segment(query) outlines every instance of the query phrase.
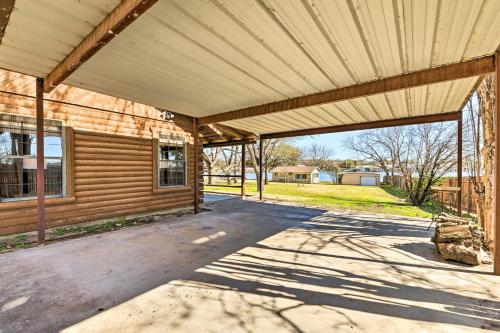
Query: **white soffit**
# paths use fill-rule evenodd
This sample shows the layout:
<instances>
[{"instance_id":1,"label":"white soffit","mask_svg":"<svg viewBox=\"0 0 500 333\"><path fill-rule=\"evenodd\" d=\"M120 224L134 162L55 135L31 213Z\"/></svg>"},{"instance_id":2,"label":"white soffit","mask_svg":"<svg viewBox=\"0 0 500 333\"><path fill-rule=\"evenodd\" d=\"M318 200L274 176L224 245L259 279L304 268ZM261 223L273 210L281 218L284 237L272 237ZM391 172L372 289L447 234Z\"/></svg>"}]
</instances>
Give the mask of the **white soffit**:
<instances>
[{"instance_id":1,"label":"white soffit","mask_svg":"<svg viewBox=\"0 0 500 333\"><path fill-rule=\"evenodd\" d=\"M194 116L204 116L369 81L413 71L466 60L494 53L500 42L500 0L458 0L454 1L418 0L160 0L83 65L66 80L66 84L163 108ZM17 0L0 47L0 67L43 77L74 48L119 1L99 0ZM295 111L258 117L264 123L253 130L258 132L302 126L317 127L338 123L360 122L420 114L425 105L427 113L439 113L447 111L439 107L449 105L458 108L469 91L460 90L463 85L472 88L474 79L466 79L463 84L449 83L438 85L447 96L435 96L425 87L347 102L308 108L307 120ZM291 124L280 123L289 113ZM422 107L423 96L432 96ZM241 122L245 126L258 119Z\"/></svg>"}]
</instances>

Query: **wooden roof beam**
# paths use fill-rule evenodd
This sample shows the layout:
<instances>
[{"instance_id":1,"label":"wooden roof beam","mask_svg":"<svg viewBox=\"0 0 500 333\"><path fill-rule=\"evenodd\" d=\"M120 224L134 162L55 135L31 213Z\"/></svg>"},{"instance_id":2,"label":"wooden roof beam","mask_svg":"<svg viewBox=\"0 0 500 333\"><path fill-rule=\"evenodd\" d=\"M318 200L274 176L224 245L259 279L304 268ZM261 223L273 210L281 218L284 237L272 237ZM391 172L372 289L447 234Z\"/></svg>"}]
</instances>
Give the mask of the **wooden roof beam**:
<instances>
[{"instance_id":1,"label":"wooden roof beam","mask_svg":"<svg viewBox=\"0 0 500 333\"><path fill-rule=\"evenodd\" d=\"M65 59L58 64L46 77L44 83L44 92L48 93L61 83L68 77L86 61L141 15L148 9L158 1L156 0L123 0L95 27L93 31L89 34L67 55Z\"/></svg>"},{"instance_id":2,"label":"wooden roof beam","mask_svg":"<svg viewBox=\"0 0 500 333\"><path fill-rule=\"evenodd\" d=\"M6 28L8 24L11 13L14 7L15 0L0 0L0 44L5 33Z\"/></svg>"},{"instance_id":3,"label":"wooden roof beam","mask_svg":"<svg viewBox=\"0 0 500 333\"><path fill-rule=\"evenodd\" d=\"M200 118L200 125L203 125L268 114L306 107L347 100L400 90L454 80L486 74L495 71L494 56L488 56L471 60L418 71L355 85L326 91L313 94L236 110L203 117Z\"/></svg>"},{"instance_id":4,"label":"wooden roof beam","mask_svg":"<svg viewBox=\"0 0 500 333\"><path fill-rule=\"evenodd\" d=\"M456 112L419 116L404 118L392 119L377 121L333 126L318 128L273 133L260 135L261 139L268 139L292 137L301 136L334 133L381 128L411 125L427 123L431 123L449 121L455 121L461 119L462 115L461 111L456 111Z\"/></svg>"}]
</instances>

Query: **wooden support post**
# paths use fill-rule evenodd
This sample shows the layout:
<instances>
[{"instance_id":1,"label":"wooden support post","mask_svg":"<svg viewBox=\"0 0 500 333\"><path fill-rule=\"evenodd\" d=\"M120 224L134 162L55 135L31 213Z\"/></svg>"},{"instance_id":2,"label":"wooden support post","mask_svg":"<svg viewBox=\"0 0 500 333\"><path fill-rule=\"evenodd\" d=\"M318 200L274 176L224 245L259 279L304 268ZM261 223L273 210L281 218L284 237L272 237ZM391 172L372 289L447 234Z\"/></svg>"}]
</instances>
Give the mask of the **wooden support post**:
<instances>
[{"instance_id":1,"label":"wooden support post","mask_svg":"<svg viewBox=\"0 0 500 333\"><path fill-rule=\"evenodd\" d=\"M193 137L194 143L193 141L194 149L194 214L198 214L199 212L199 155L199 142L198 123L198 119L193 117Z\"/></svg>"},{"instance_id":2,"label":"wooden support post","mask_svg":"<svg viewBox=\"0 0 500 333\"><path fill-rule=\"evenodd\" d=\"M241 168L241 196L243 197L245 196L246 188L246 145L244 144L241 145L242 152L241 159L242 163Z\"/></svg>"},{"instance_id":3,"label":"wooden support post","mask_svg":"<svg viewBox=\"0 0 500 333\"><path fill-rule=\"evenodd\" d=\"M259 200L262 200L263 198L263 183L264 185L263 178L263 138L259 139Z\"/></svg>"},{"instance_id":4,"label":"wooden support post","mask_svg":"<svg viewBox=\"0 0 500 333\"><path fill-rule=\"evenodd\" d=\"M462 171L463 167L462 162L462 143L463 139L462 132L462 116L457 122L457 181L459 189L457 193L457 212L458 216L462 217Z\"/></svg>"},{"instance_id":5,"label":"wooden support post","mask_svg":"<svg viewBox=\"0 0 500 333\"><path fill-rule=\"evenodd\" d=\"M45 241L45 179L44 146L44 118L43 95L43 90L44 80L41 78L37 78L36 83L36 149L37 157L36 155L37 167L36 171L37 179L36 187L37 191L37 221L38 243L42 245Z\"/></svg>"},{"instance_id":6,"label":"wooden support post","mask_svg":"<svg viewBox=\"0 0 500 333\"><path fill-rule=\"evenodd\" d=\"M500 84L499 80L500 78L500 50L497 50L495 57L495 90L496 95L495 108L495 159L495 163L494 202L494 224L495 222L494 231L494 275L500 275L500 199L500 159L499 155L500 151L500 104L499 100Z\"/></svg>"}]
</instances>

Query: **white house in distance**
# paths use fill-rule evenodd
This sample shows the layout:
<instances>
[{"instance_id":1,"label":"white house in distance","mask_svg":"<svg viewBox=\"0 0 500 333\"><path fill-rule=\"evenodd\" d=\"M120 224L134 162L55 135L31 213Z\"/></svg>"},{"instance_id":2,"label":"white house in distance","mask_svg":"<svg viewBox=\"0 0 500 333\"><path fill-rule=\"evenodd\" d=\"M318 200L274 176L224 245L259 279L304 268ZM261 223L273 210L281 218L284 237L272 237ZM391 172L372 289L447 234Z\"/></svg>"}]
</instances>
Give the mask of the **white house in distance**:
<instances>
[{"instance_id":1,"label":"white house in distance","mask_svg":"<svg viewBox=\"0 0 500 333\"><path fill-rule=\"evenodd\" d=\"M272 170L272 181L277 182L297 183L320 184L320 170L314 166L310 166L300 165L298 166L281 166L277 167Z\"/></svg>"}]
</instances>

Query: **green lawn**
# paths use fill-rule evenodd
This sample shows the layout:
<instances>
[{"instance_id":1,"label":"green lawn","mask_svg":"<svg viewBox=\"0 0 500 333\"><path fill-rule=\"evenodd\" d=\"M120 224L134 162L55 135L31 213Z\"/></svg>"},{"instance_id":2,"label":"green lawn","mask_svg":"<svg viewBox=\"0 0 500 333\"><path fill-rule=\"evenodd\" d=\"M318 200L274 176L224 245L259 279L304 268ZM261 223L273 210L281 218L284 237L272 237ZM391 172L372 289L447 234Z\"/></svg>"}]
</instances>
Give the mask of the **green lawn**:
<instances>
[{"instance_id":1,"label":"green lawn","mask_svg":"<svg viewBox=\"0 0 500 333\"><path fill-rule=\"evenodd\" d=\"M312 205L344 209L417 217L432 217L432 212L437 212L438 208L429 204L424 207L415 207L405 201L402 191L387 185L377 186L363 186L343 185L321 184L307 184L303 185L280 183L269 183L265 188L264 197L270 199L275 199L295 202ZM241 188L232 188L212 186L208 186L204 189L208 191L239 194ZM246 193L249 195L257 195L255 181L247 181L247 189Z\"/></svg>"}]
</instances>

